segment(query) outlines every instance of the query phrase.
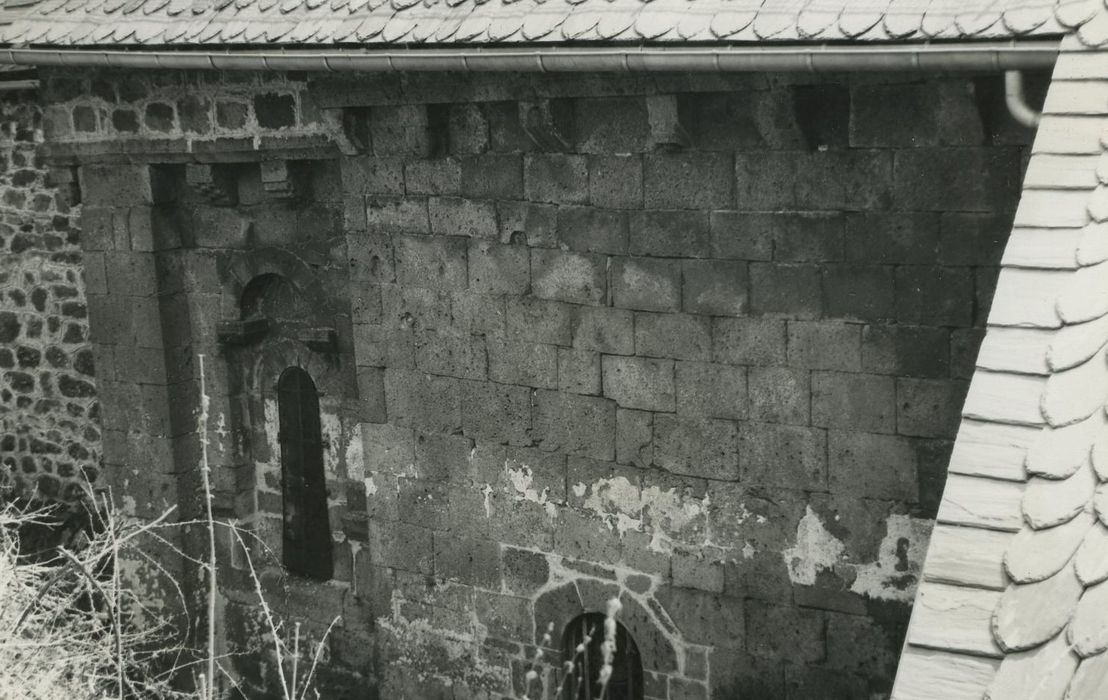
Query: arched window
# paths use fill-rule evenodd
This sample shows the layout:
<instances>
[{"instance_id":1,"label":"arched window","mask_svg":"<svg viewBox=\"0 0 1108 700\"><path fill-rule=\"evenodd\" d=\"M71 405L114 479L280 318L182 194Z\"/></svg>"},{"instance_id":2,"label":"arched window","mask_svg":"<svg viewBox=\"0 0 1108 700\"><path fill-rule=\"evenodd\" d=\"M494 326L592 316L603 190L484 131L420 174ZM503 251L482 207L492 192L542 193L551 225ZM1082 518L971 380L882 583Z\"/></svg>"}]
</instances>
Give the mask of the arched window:
<instances>
[{"instance_id":1,"label":"arched window","mask_svg":"<svg viewBox=\"0 0 1108 700\"><path fill-rule=\"evenodd\" d=\"M315 385L308 373L297 367L290 367L281 374L278 384L279 440L281 451L283 506L283 564L290 572L316 580L329 580L333 574L332 542L328 516L326 483L324 473L319 400Z\"/></svg>"},{"instance_id":2,"label":"arched window","mask_svg":"<svg viewBox=\"0 0 1108 700\"><path fill-rule=\"evenodd\" d=\"M576 700L598 700L601 696L601 686L597 677L604 661L601 646L604 640L604 629L605 615L601 613L587 613L577 617L567 625L563 638L564 660L572 660L574 671L564 686L568 689L567 697ZM643 684L643 667L638 647L624 626L617 622L616 637L616 649L612 663L612 670L604 700L640 700L644 697ZM578 654L575 649L588 639L583 652Z\"/></svg>"}]
</instances>

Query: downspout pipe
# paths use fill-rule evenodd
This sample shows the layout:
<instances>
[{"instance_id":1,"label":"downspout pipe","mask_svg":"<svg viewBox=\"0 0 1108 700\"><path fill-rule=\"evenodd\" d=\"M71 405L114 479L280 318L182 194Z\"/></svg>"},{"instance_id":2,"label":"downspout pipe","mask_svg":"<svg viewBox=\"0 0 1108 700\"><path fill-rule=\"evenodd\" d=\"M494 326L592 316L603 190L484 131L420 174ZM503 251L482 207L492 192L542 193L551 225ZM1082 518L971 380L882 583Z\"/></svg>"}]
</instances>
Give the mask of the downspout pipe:
<instances>
[{"instance_id":1,"label":"downspout pipe","mask_svg":"<svg viewBox=\"0 0 1108 700\"><path fill-rule=\"evenodd\" d=\"M121 49L0 48L0 64L73 67L85 66L145 69L348 72L629 72L639 73L681 71L717 73L731 72L958 71L989 72L1050 69L1059 55L1059 40L1028 40L1005 42L965 42L961 43L684 46L672 45L584 47L549 46L501 47L392 48L384 49L344 48L324 51L227 49L220 51Z\"/></svg>"},{"instance_id":2,"label":"downspout pipe","mask_svg":"<svg viewBox=\"0 0 1108 700\"><path fill-rule=\"evenodd\" d=\"M1024 91L1022 71L1008 69L1005 73L1005 92L1006 104L1012 117L1023 126L1030 128L1037 127L1042 117L1041 113L1028 105Z\"/></svg>"}]
</instances>

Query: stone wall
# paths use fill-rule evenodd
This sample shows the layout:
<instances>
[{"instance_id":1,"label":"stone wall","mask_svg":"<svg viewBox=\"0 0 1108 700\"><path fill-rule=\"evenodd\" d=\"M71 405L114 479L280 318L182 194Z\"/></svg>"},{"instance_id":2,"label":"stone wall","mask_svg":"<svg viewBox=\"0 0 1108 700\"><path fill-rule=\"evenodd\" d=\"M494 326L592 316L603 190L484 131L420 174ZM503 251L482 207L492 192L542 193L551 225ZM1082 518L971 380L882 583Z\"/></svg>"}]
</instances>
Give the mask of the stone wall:
<instances>
[{"instance_id":1,"label":"stone wall","mask_svg":"<svg viewBox=\"0 0 1108 700\"><path fill-rule=\"evenodd\" d=\"M318 632L338 614L325 681L333 694L375 686L382 697L464 697L522 692L534 645L551 624L555 648L568 621L620 594L624 621L643 653L648 698L856 698L888 692L957 422L1018 194L1028 135L1007 121L999 79L582 77L235 79L213 76L92 74L51 84L52 157L82 167L90 259L115 262L107 284L89 296L98 358L114 358L104 385L107 474L146 514L195 490L196 353L207 354L218 506L279 552L282 521L280 447L274 384L284 366L304 366L319 387L335 547L335 581L312 585L258 559L277 609ZM244 645L258 627L241 553L228 553L226 634ZM558 683L559 650L550 649L528 696ZM221 123L220 104L242 104L243 120ZM280 101L287 118L265 124L261 115ZM261 669L243 664L244 677L260 683Z\"/></svg>"},{"instance_id":2,"label":"stone wall","mask_svg":"<svg viewBox=\"0 0 1108 700\"><path fill-rule=\"evenodd\" d=\"M68 500L79 494L83 484L96 479L99 467L100 439L94 381L95 369L89 343L84 281L79 243L79 199L65 172L49 173L41 158L42 116L36 92L6 92L0 100L0 465L0 490L14 489L16 494Z\"/></svg>"}]
</instances>

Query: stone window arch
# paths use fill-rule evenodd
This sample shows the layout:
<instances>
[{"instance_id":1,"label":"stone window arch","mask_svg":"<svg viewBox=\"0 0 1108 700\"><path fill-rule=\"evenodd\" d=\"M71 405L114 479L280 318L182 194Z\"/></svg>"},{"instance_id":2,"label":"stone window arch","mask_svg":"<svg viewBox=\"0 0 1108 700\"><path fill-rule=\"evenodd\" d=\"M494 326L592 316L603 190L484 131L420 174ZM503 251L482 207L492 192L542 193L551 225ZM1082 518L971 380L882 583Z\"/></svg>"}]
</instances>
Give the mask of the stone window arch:
<instances>
[{"instance_id":1,"label":"stone window arch","mask_svg":"<svg viewBox=\"0 0 1108 700\"><path fill-rule=\"evenodd\" d=\"M603 658L601 648L604 638L605 615L601 613L585 613L574 618L566 627L563 634L563 659L574 661L573 672L566 680L567 698L574 700L600 700L601 688L598 677ZM612 664L612 671L606 693L602 696L606 700L640 700L644 699L643 680L643 664L637 644L624 625L616 621L616 649ZM585 643L584 652L576 653L577 646Z\"/></svg>"},{"instance_id":2,"label":"stone window arch","mask_svg":"<svg viewBox=\"0 0 1108 700\"><path fill-rule=\"evenodd\" d=\"M312 378L305 370L294 366L283 370L278 382L278 412L283 511L282 561L289 573L320 581L329 580L333 574L332 540L328 514L327 493L323 461L323 445L318 392Z\"/></svg>"}]
</instances>

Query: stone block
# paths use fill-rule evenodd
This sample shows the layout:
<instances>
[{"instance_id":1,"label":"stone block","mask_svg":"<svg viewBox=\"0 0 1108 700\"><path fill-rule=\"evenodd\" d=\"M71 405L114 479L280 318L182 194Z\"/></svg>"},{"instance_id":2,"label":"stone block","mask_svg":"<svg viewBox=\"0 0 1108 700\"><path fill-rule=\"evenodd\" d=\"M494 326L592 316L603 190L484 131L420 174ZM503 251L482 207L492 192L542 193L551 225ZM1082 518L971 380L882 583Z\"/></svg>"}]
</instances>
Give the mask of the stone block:
<instances>
[{"instance_id":1,"label":"stone block","mask_svg":"<svg viewBox=\"0 0 1108 700\"><path fill-rule=\"evenodd\" d=\"M711 359L711 319L691 315L663 313L636 313L635 318L635 354L642 356L705 361Z\"/></svg>"},{"instance_id":2,"label":"stone block","mask_svg":"<svg viewBox=\"0 0 1108 700\"><path fill-rule=\"evenodd\" d=\"M769 318L713 318L712 323L712 358L715 362L744 365L763 365L784 364L786 357L786 321Z\"/></svg>"},{"instance_id":3,"label":"stone block","mask_svg":"<svg viewBox=\"0 0 1108 700\"><path fill-rule=\"evenodd\" d=\"M640 468L647 468L653 463L653 414L649 412L626 409L617 409L616 420L616 460L621 463L633 465Z\"/></svg>"},{"instance_id":4,"label":"stone block","mask_svg":"<svg viewBox=\"0 0 1108 700\"><path fill-rule=\"evenodd\" d=\"M83 203L89 206L106 207L145 205L154 203L148 166L144 165L111 164L113 165L84 165L79 168L79 177Z\"/></svg>"},{"instance_id":5,"label":"stone block","mask_svg":"<svg viewBox=\"0 0 1108 700\"><path fill-rule=\"evenodd\" d=\"M603 303L606 293L606 267L604 259L599 256L536 248L531 250L531 286L534 296L545 299L582 304L599 305Z\"/></svg>"},{"instance_id":6,"label":"stone block","mask_svg":"<svg viewBox=\"0 0 1108 700\"><path fill-rule=\"evenodd\" d=\"M414 338L415 360L416 368L429 374L449 376L473 380L482 380L486 377L487 369L485 338L447 331L418 331Z\"/></svg>"},{"instance_id":7,"label":"stone block","mask_svg":"<svg viewBox=\"0 0 1108 700\"><path fill-rule=\"evenodd\" d=\"M699 260L686 260L682 262L683 278L682 294L683 306L685 312L716 316L739 316L745 313L747 305L749 279L746 263L737 261Z\"/></svg>"},{"instance_id":8,"label":"stone block","mask_svg":"<svg viewBox=\"0 0 1108 700\"><path fill-rule=\"evenodd\" d=\"M753 313L804 319L819 318L822 314L821 267L813 264L760 263L750 263L750 308Z\"/></svg>"},{"instance_id":9,"label":"stone block","mask_svg":"<svg viewBox=\"0 0 1108 700\"><path fill-rule=\"evenodd\" d=\"M372 519L369 522L369 557L372 564L430 576L433 572L433 549L432 530L401 522L389 522Z\"/></svg>"},{"instance_id":10,"label":"stone block","mask_svg":"<svg viewBox=\"0 0 1108 700\"><path fill-rule=\"evenodd\" d=\"M350 278L353 283L364 282L375 284L395 282L394 252L392 239L388 236L360 234L347 235L347 248L350 264Z\"/></svg>"},{"instance_id":11,"label":"stone block","mask_svg":"<svg viewBox=\"0 0 1108 700\"><path fill-rule=\"evenodd\" d=\"M735 259L754 261L768 261L773 257L774 247L774 232L781 215L769 213L753 213L734 211L713 211L710 215L711 253L712 258Z\"/></svg>"},{"instance_id":12,"label":"stone block","mask_svg":"<svg viewBox=\"0 0 1108 700\"><path fill-rule=\"evenodd\" d=\"M296 122L296 105L294 96L286 93L270 93L256 94L253 98L254 111L258 126L264 129L276 129L294 126ZM150 115L148 106L147 119L149 123Z\"/></svg>"},{"instance_id":13,"label":"stone block","mask_svg":"<svg viewBox=\"0 0 1108 700\"><path fill-rule=\"evenodd\" d=\"M489 378L495 382L528 386L537 388L556 389L558 384L558 373L557 348L551 345L488 339Z\"/></svg>"},{"instance_id":14,"label":"stone block","mask_svg":"<svg viewBox=\"0 0 1108 700\"><path fill-rule=\"evenodd\" d=\"M450 153L457 154L482 153L489 148L489 123L480 104L468 103L457 103L449 106L447 122L447 141Z\"/></svg>"},{"instance_id":15,"label":"stone block","mask_svg":"<svg viewBox=\"0 0 1108 700\"><path fill-rule=\"evenodd\" d=\"M414 464L408 468L407 475L426 482L443 482L447 481L462 482L468 470L468 464L474 448L473 440L455 435L425 434L416 432L415 436L414 451ZM448 499L442 496L444 506ZM474 384L466 383L467 388Z\"/></svg>"},{"instance_id":16,"label":"stone block","mask_svg":"<svg viewBox=\"0 0 1108 700\"><path fill-rule=\"evenodd\" d=\"M1009 212L982 214L946 213L941 216L937 263L946 266L998 266L1001 262L1006 244L1012 227L1013 215Z\"/></svg>"},{"instance_id":17,"label":"stone block","mask_svg":"<svg viewBox=\"0 0 1108 700\"><path fill-rule=\"evenodd\" d=\"M462 186L462 170L460 162L454 158L443 158L431 160L417 160L406 163L403 167L404 192L410 195L455 195L460 193Z\"/></svg>"},{"instance_id":18,"label":"stone block","mask_svg":"<svg viewBox=\"0 0 1108 700\"><path fill-rule=\"evenodd\" d=\"M890 320L894 314L894 268L890 266L858 265L843 265L831 264L825 266L823 272L824 298L824 309L826 316L856 320L873 321Z\"/></svg>"},{"instance_id":19,"label":"stone block","mask_svg":"<svg viewBox=\"0 0 1108 700\"><path fill-rule=\"evenodd\" d=\"M826 655L824 632L824 615L821 611L775 605L752 599L746 601L745 610L747 648L752 654L769 659L789 658L795 662L820 662Z\"/></svg>"},{"instance_id":20,"label":"stone block","mask_svg":"<svg viewBox=\"0 0 1108 700\"><path fill-rule=\"evenodd\" d=\"M895 379L890 376L816 371L812 377L812 423L817 426L859 430L880 433L892 433L896 431L896 400Z\"/></svg>"},{"instance_id":21,"label":"stone block","mask_svg":"<svg viewBox=\"0 0 1108 700\"><path fill-rule=\"evenodd\" d=\"M984 337L985 329L975 328L955 329L950 332L950 375L955 378L968 379L972 377L976 368L976 361L979 349Z\"/></svg>"},{"instance_id":22,"label":"stone block","mask_svg":"<svg viewBox=\"0 0 1108 700\"><path fill-rule=\"evenodd\" d=\"M679 553L674 555L671 568L673 585L679 588L690 588L715 593L722 593L724 585L724 570L720 562L702 558L695 555Z\"/></svg>"},{"instance_id":23,"label":"stone block","mask_svg":"<svg viewBox=\"0 0 1108 700\"><path fill-rule=\"evenodd\" d=\"M527 247L516 245L503 245L486 241L472 241L469 246L468 255L468 281L469 289L476 293L493 295L500 294L521 295L526 293L530 285L530 253Z\"/></svg>"},{"instance_id":24,"label":"stone block","mask_svg":"<svg viewBox=\"0 0 1108 700\"><path fill-rule=\"evenodd\" d=\"M531 201L568 204L583 204L588 202L588 175L587 160L585 156L550 153L546 154L529 154L524 157L524 184L525 198Z\"/></svg>"},{"instance_id":25,"label":"stone block","mask_svg":"<svg viewBox=\"0 0 1108 700\"><path fill-rule=\"evenodd\" d=\"M798 208L812 210L829 210L862 211L877 209L887 209L893 198L891 194L893 178L893 153L885 150L848 149L806 152L796 162L797 167L794 191Z\"/></svg>"},{"instance_id":26,"label":"stone block","mask_svg":"<svg viewBox=\"0 0 1108 700\"><path fill-rule=\"evenodd\" d=\"M731 153L715 152L676 152L672 153L652 153L644 156L644 205L651 209L727 209L733 203L733 162Z\"/></svg>"},{"instance_id":27,"label":"stone block","mask_svg":"<svg viewBox=\"0 0 1108 700\"><path fill-rule=\"evenodd\" d=\"M377 106L371 108L370 131L374 152L378 155L394 155L421 158L429 156L432 148L427 106L420 104Z\"/></svg>"},{"instance_id":28,"label":"stone block","mask_svg":"<svg viewBox=\"0 0 1108 700\"><path fill-rule=\"evenodd\" d=\"M984 141L981 113L972 83L967 80L944 80L925 83L857 86L851 91L850 142L851 147L912 148L943 146L980 146Z\"/></svg>"},{"instance_id":29,"label":"stone block","mask_svg":"<svg viewBox=\"0 0 1108 700\"><path fill-rule=\"evenodd\" d=\"M594 154L621 153L640 153L649 149L650 131L645 101L640 97L602 97L598 98L581 98L574 101L574 120L578 152Z\"/></svg>"},{"instance_id":30,"label":"stone block","mask_svg":"<svg viewBox=\"0 0 1108 700\"><path fill-rule=\"evenodd\" d=\"M711 252L711 239L708 214L704 212L671 210L651 210L631 213L630 226L629 251L631 255L655 257L707 257Z\"/></svg>"},{"instance_id":31,"label":"stone block","mask_svg":"<svg viewBox=\"0 0 1108 700\"><path fill-rule=\"evenodd\" d=\"M632 357L604 356L602 360L603 388L605 396L615 400L620 407L656 411L673 411L675 406L674 365L673 361Z\"/></svg>"},{"instance_id":32,"label":"stone block","mask_svg":"<svg viewBox=\"0 0 1108 700\"><path fill-rule=\"evenodd\" d=\"M851 262L880 264L933 265L937 259L940 227L939 214L927 212L891 212L869 211L848 214L845 221L845 258Z\"/></svg>"},{"instance_id":33,"label":"stone block","mask_svg":"<svg viewBox=\"0 0 1108 700\"><path fill-rule=\"evenodd\" d=\"M491 589L499 589L501 580L500 551L499 544L490 540L469 537L456 537L447 533L435 532L433 536L434 542L434 567L436 577Z\"/></svg>"},{"instance_id":34,"label":"stone block","mask_svg":"<svg viewBox=\"0 0 1108 700\"><path fill-rule=\"evenodd\" d=\"M1000 271L1000 267L978 267L973 270L975 286L975 304L973 318L973 324L978 327L984 327L988 320L992 302L995 296Z\"/></svg>"},{"instance_id":35,"label":"stone block","mask_svg":"<svg viewBox=\"0 0 1108 700\"><path fill-rule=\"evenodd\" d=\"M937 378L949 376L952 367L951 356L951 331L945 328L896 324L865 325L862 337L862 371L900 376Z\"/></svg>"},{"instance_id":36,"label":"stone block","mask_svg":"<svg viewBox=\"0 0 1108 700\"><path fill-rule=\"evenodd\" d=\"M461 399L463 432L467 437L514 445L527 445L531 443L531 413L530 388L486 382L463 384Z\"/></svg>"},{"instance_id":37,"label":"stone block","mask_svg":"<svg viewBox=\"0 0 1108 700\"><path fill-rule=\"evenodd\" d=\"M400 158L384 158L372 156L352 156L339 159L342 189L347 195L403 195L405 191L404 165Z\"/></svg>"},{"instance_id":38,"label":"stone block","mask_svg":"<svg viewBox=\"0 0 1108 700\"><path fill-rule=\"evenodd\" d=\"M394 246L396 277L400 285L443 291L467 289L467 260L468 242L459 238L406 236L397 236L393 238Z\"/></svg>"},{"instance_id":39,"label":"stone block","mask_svg":"<svg viewBox=\"0 0 1108 700\"><path fill-rule=\"evenodd\" d=\"M603 460L613 460L615 455L615 402L607 399L541 390L535 393L532 406L533 434L540 448L546 451L558 451Z\"/></svg>"},{"instance_id":40,"label":"stone block","mask_svg":"<svg viewBox=\"0 0 1108 700\"><path fill-rule=\"evenodd\" d=\"M404 477L396 479L397 512L399 521L435 530L442 530L450 527L449 510L450 493L448 485L434 481Z\"/></svg>"},{"instance_id":41,"label":"stone block","mask_svg":"<svg viewBox=\"0 0 1108 700\"><path fill-rule=\"evenodd\" d=\"M853 672L872 677L887 677L896 666L902 643L897 632L886 629L881 621L864 616L835 613L827 613L828 666L839 670Z\"/></svg>"},{"instance_id":42,"label":"stone block","mask_svg":"<svg viewBox=\"0 0 1108 700\"><path fill-rule=\"evenodd\" d=\"M523 157L518 154L482 154L461 159L461 192L466 197L519 200L523 198Z\"/></svg>"},{"instance_id":43,"label":"stone block","mask_svg":"<svg viewBox=\"0 0 1108 700\"><path fill-rule=\"evenodd\" d=\"M801 154L796 152L767 150L769 151L740 151L735 154L736 207L741 210L766 211L773 211L796 208L796 197L794 191L796 177L797 161L801 158Z\"/></svg>"},{"instance_id":44,"label":"stone block","mask_svg":"<svg viewBox=\"0 0 1108 700\"><path fill-rule=\"evenodd\" d=\"M447 236L462 236L472 238L497 240L499 236L496 209L494 203L455 197L430 197L428 201L428 212L432 234Z\"/></svg>"},{"instance_id":45,"label":"stone block","mask_svg":"<svg viewBox=\"0 0 1108 700\"><path fill-rule=\"evenodd\" d=\"M746 633L745 613L742 599L720 596L711 592L682 587L664 587L658 591L656 598L678 627L684 639L693 644L701 644L719 649L740 649L749 644Z\"/></svg>"},{"instance_id":46,"label":"stone block","mask_svg":"<svg viewBox=\"0 0 1108 700\"><path fill-rule=\"evenodd\" d=\"M103 255L108 283L108 293L120 296L152 296L158 294L158 283L155 273L155 261L153 253L131 252L108 252Z\"/></svg>"},{"instance_id":47,"label":"stone block","mask_svg":"<svg viewBox=\"0 0 1108 700\"><path fill-rule=\"evenodd\" d=\"M501 242L522 244L534 247L556 248L556 217L557 205L510 201L499 201L497 205Z\"/></svg>"},{"instance_id":48,"label":"stone block","mask_svg":"<svg viewBox=\"0 0 1108 700\"><path fill-rule=\"evenodd\" d=\"M857 675L831 670L819 665L787 665L785 669L785 685L787 697L799 700L823 698L858 698L873 694L871 688L881 682L876 679L867 679ZM886 684L886 691L890 689Z\"/></svg>"},{"instance_id":49,"label":"stone block","mask_svg":"<svg viewBox=\"0 0 1108 700\"><path fill-rule=\"evenodd\" d=\"M507 592L525 596L531 595L547 584L550 574L550 563L544 554L527 550L510 547L503 547L501 554L504 586Z\"/></svg>"},{"instance_id":50,"label":"stone block","mask_svg":"<svg viewBox=\"0 0 1108 700\"><path fill-rule=\"evenodd\" d=\"M965 268L901 266L896 269L895 291L896 295L895 319L902 323L938 326L972 326L974 321L974 282L973 271Z\"/></svg>"},{"instance_id":51,"label":"stone block","mask_svg":"<svg viewBox=\"0 0 1108 700\"><path fill-rule=\"evenodd\" d=\"M453 328L459 332L481 335L504 337L506 324L505 296L476 293L472 291L451 293L451 309Z\"/></svg>"},{"instance_id":52,"label":"stone block","mask_svg":"<svg viewBox=\"0 0 1108 700\"><path fill-rule=\"evenodd\" d=\"M654 464L672 473L703 478L735 481L739 478L738 431L734 423L718 420L701 420L680 418L669 414L656 414L654 418L653 441Z\"/></svg>"},{"instance_id":53,"label":"stone block","mask_svg":"<svg viewBox=\"0 0 1108 700\"><path fill-rule=\"evenodd\" d=\"M898 500L913 503L917 501L919 477L918 451L912 439L899 436L831 430L828 437L828 481L831 492L870 498Z\"/></svg>"},{"instance_id":54,"label":"stone block","mask_svg":"<svg viewBox=\"0 0 1108 700\"><path fill-rule=\"evenodd\" d=\"M390 421L403 426L419 428L428 432L454 432L461 429L460 400L458 379L428 375L418 372L388 368L385 375L386 397Z\"/></svg>"},{"instance_id":55,"label":"stone block","mask_svg":"<svg viewBox=\"0 0 1108 700\"><path fill-rule=\"evenodd\" d=\"M572 345L577 349L606 353L630 355L634 353L634 317L631 311L609 307L583 307L578 310L573 326Z\"/></svg>"},{"instance_id":56,"label":"stone block","mask_svg":"<svg viewBox=\"0 0 1108 700\"><path fill-rule=\"evenodd\" d=\"M372 465L373 471L394 474L406 473L414 462L414 435L411 428L388 424L364 423L361 426L364 458L367 465Z\"/></svg>"},{"instance_id":57,"label":"stone block","mask_svg":"<svg viewBox=\"0 0 1108 700\"><path fill-rule=\"evenodd\" d=\"M961 420L961 408L965 400L968 385L965 381L929 379L898 378L896 382L897 432L902 435L955 439Z\"/></svg>"},{"instance_id":58,"label":"stone block","mask_svg":"<svg viewBox=\"0 0 1108 700\"><path fill-rule=\"evenodd\" d=\"M626 254L628 243L628 229L627 214L622 211L589 207L568 206L559 208L557 213L556 236L560 248L581 252L617 255Z\"/></svg>"},{"instance_id":59,"label":"stone block","mask_svg":"<svg viewBox=\"0 0 1108 700\"><path fill-rule=\"evenodd\" d=\"M748 386L750 409L750 418L754 420L785 424L806 425L810 422L811 385L809 371L805 369L796 369L785 367L750 367L748 378Z\"/></svg>"},{"instance_id":60,"label":"stone block","mask_svg":"<svg viewBox=\"0 0 1108 700\"><path fill-rule=\"evenodd\" d=\"M1020 148L980 147L976 148L921 148L896 151L893 173L894 198L898 208L923 211L959 211L987 213L1010 210L1020 187Z\"/></svg>"},{"instance_id":61,"label":"stone block","mask_svg":"<svg viewBox=\"0 0 1108 700\"><path fill-rule=\"evenodd\" d=\"M681 296L681 261L642 257L628 258L612 258L611 273L612 296L614 305L620 308L650 311L676 311L680 308Z\"/></svg>"},{"instance_id":62,"label":"stone block","mask_svg":"<svg viewBox=\"0 0 1108 700\"><path fill-rule=\"evenodd\" d=\"M744 419L748 413L747 374L746 368L727 365L682 361L676 363L676 379L677 413L682 416L697 418Z\"/></svg>"},{"instance_id":63,"label":"stone block","mask_svg":"<svg viewBox=\"0 0 1108 700\"><path fill-rule=\"evenodd\" d=\"M830 262L842 260L844 253L844 215L837 213L820 213L777 214L773 221L773 259L782 262Z\"/></svg>"},{"instance_id":64,"label":"stone block","mask_svg":"<svg viewBox=\"0 0 1108 700\"><path fill-rule=\"evenodd\" d=\"M426 330L451 328L452 323L450 304L451 298L449 294L433 289L418 287L404 287L393 284L380 284L383 322L393 330L408 332L414 329Z\"/></svg>"},{"instance_id":65,"label":"stone block","mask_svg":"<svg viewBox=\"0 0 1108 700\"><path fill-rule=\"evenodd\" d=\"M366 214L366 225L370 233L406 233L425 234L430 232L430 227L426 200L422 198L410 198L390 196L367 196L365 200Z\"/></svg>"},{"instance_id":66,"label":"stone block","mask_svg":"<svg viewBox=\"0 0 1108 700\"><path fill-rule=\"evenodd\" d=\"M367 421L376 422L384 422L387 416L384 380L384 370L377 367L357 367L358 399L360 408L359 417Z\"/></svg>"},{"instance_id":67,"label":"stone block","mask_svg":"<svg viewBox=\"0 0 1108 700\"><path fill-rule=\"evenodd\" d=\"M507 315L507 332L510 339L564 346L570 346L578 307L563 303L530 297L508 298L506 311Z\"/></svg>"},{"instance_id":68,"label":"stone block","mask_svg":"<svg viewBox=\"0 0 1108 700\"><path fill-rule=\"evenodd\" d=\"M558 390L565 392L592 395L599 395L601 391L601 370L600 353L591 351L562 348L558 348Z\"/></svg>"},{"instance_id":69,"label":"stone block","mask_svg":"<svg viewBox=\"0 0 1108 700\"><path fill-rule=\"evenodd\" d=\"M788 323L788 365L797 368L850 371L858 371L861 366L861 344L862 326L857 324L829 321L797 321Z\"/></svg>"},{"instance_id":70,"label":"stone block","mask_svg":"<svg viewBox=\"0 0 1108 700\"><path fill-rule=\"evenodd\" d=\"M643 167L641 155L619 154L616 155L593 155L588 158L589 181L589 200L595 206L622 209L637 209L643 206Z\"/></svg>"},{"instance_id":71,"label":"stone block","mask_svg":"<svg viewBox=\"0 0 1108 700\"><path fill-rule=\"evenodd\" d=\"M827 434L825 430L803 426L781 425L770 423L749 422L744 424L740 432L740 460L743 483L756 487L767 487L821 491L827 489Z\"/></svg>"}]
</instances>

